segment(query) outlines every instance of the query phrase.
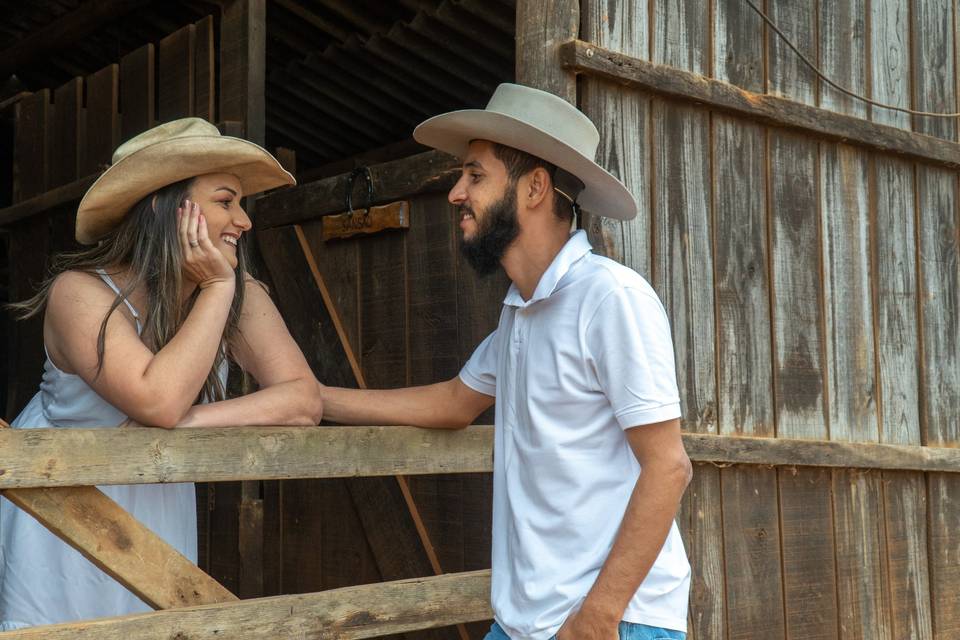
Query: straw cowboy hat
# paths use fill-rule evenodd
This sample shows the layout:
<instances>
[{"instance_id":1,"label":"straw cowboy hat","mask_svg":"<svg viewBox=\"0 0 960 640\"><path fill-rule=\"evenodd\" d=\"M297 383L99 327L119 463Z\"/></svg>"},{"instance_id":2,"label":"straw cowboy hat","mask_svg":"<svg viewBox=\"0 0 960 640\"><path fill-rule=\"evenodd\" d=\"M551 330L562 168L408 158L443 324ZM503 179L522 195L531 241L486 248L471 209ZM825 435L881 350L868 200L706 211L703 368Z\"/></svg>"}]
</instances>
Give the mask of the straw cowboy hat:
<instances>
[{"instance_id":1,"label":"straw cowboy hat","mask_svg":"<svg viewBox=\"0 0 960 640\"><path fill-rule=\"evenodd\" d=\"M623 183L601 167L594 161L599 140L598 130L588 117L564 100L550 93L520 85L505 83L498 86L485 109L460 110L432 117L419 125L412 134L417 142L463 158L472 140L485 140L501 144L529 153L565 170L583 182L585 187L577 199L579 206L592 213L624 220L633 219L637 213L637 202Z\"/></svg>"},{"instance_id":2,"label":"straw cowboy hat","mask_svg":"<svg viewBox=\"0 0 960 640\"><path fill-rule=\"evenodd\" d=\"M131 208L144 197L163 187L188 178L210 173L227 173L235 175L241 182L244 197L279 186L295 184L295 180L268 151L253 143L242 139L222 135L215 126L200 118L185 118L159 125L132 138L118 147L112 156L112 164L91 186L82 199L77 213L76 240L83 244L94 244L119 223Z\"/></svg>"}]
</instances>

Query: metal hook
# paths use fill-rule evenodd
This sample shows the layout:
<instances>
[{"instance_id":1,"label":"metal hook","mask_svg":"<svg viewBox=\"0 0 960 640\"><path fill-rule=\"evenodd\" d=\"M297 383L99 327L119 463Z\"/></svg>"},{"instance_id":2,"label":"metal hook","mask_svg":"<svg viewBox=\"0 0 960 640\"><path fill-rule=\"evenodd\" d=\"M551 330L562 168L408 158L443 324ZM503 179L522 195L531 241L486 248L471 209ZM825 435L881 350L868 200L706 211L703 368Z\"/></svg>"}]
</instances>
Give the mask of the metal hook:
<instances>
[{"instance_id":1,"label":"metal hook","mask_svg":"<svg viewBox=\"0 0 960 640\"><path fill-rule=\"evenodd\" d=\"M372 177L369 167L365 166L361 166L352 170L348 176L346 188L346 203L347 213L352 216L354 212L352 205L352 195L357 177L363 173L367 186L367 192L366 215L369 215L369 209L372 204L374 196L373 190Z\"/></svg>"}]
</instances>

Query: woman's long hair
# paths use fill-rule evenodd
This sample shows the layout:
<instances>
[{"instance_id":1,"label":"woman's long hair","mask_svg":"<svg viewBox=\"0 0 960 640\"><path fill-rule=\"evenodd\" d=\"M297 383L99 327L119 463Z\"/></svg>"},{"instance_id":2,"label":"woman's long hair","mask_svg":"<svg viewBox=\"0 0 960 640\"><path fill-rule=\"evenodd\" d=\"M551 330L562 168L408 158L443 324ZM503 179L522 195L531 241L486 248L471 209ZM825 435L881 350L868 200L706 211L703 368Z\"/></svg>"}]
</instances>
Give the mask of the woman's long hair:
<instances>
[{"instance_id":1,"label":"woman's long hair","mask_svg":"<svg viewBox=\"0 0 960 640\"><path fill-rule=\"evenodd\" d=\"M188 196L193 180L189 179L166 186L144 198L134 205L118 226L101 239L97 245L79 251L60 254L54 258L49 276L31 299L8 305L22 320L36 315L44 310L54 280L59 274L69 270L80 271L96 275L96 269L113 270L128 268L130 277L116 297L101 324L97 341L97 376L102 369L105 347L105 333L108 319L132 292L142 286L146 290L147 308L139 310L143 326L141 338L152 351L157 352L171 340L183 324L199 293L196 289L185 303L181 303L183 262L178 236L176 210ZM239 316L243 304L246 257L242 238L237 247L238 262L235 293L221 343L228 346L238 334ZM219 349L198 399L221 400L227 395L218 373L225 359L225 349Z\"/></svg>"}]
</instances>

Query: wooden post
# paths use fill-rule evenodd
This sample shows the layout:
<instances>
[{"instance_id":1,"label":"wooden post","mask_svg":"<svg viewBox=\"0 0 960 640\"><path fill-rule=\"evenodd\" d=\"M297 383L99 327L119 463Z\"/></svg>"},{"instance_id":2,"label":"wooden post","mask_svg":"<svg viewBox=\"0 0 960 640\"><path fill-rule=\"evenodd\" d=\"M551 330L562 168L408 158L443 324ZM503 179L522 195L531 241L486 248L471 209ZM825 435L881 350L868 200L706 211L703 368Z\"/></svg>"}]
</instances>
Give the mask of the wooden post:
<instances>
[{"instance_id":1,"label":"wooden post","mask_svg":"<svg viewBox=\"0 0 960 640\"><path fill-rule=\"evenodd\" d=\"M580 13L579 0L518 0L516 12L516 83L552 92L573 104L577 102L575 76L563 68L559 54L559 45L577 37L580 23Z\"/></svg>"},{"instance_id":2,"label":"wooden post","mask_svg":"<svg viewBox=\"0 0 960 640\"><path fill-rule=\"evenodd\" d=\"M243 122L243 137L262 146L264 142L265 130L266 0L230 0L223 5L221 24L220 55L221 80L220 85L220 120L225 121ZM264 506L260 481L247 481L242 483L239 510L240 596L245 597L264 595ZM253 214L252 204L249 200L245 203L248 213ZM250 241L247 246L255 252L256 242ZM258 257L252 254L251 259L257 263Z\"/></svg>"}]
</instances>

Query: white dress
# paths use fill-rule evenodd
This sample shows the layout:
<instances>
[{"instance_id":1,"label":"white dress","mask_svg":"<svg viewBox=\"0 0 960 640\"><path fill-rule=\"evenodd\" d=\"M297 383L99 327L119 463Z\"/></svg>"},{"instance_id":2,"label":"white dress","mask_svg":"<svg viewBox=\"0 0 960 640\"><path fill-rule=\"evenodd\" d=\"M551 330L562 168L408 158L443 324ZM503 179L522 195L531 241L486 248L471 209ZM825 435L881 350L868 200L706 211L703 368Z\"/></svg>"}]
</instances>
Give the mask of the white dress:
<instances>
[{"instance_id":1,"label":"white dress","mask_svg":"<svg viewBox=\"0 0 960 640\"><path fill-rule=\"evenodd\" d=\"M0 630L10 630L31 626L151 611L150 607L9 501L2 499L0 503ZM46 357L40 390L11 424L16 428L71 428L118 426L128 418L102 398L78 376L62 372ZM197 563L197 528L195 489L192 483L148 484L99 487L102 491L191 561ZM116 292L117 287L106 273L100 272L101 278ZM137 312L128 302L128 307L136 319L138 334L142 330Z\"/></svg>"}]
</instances>

